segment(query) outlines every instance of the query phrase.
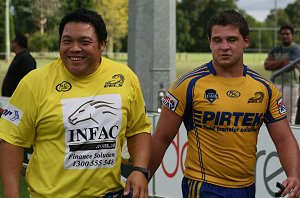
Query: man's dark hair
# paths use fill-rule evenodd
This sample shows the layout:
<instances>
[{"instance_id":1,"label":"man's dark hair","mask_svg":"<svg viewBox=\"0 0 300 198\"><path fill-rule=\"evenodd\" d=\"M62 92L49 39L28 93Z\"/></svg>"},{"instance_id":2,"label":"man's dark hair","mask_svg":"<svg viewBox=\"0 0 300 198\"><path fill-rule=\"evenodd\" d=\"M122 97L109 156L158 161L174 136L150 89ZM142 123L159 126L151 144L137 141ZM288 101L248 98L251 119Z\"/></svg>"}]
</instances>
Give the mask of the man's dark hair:
<instances>
[{"instance_id":1,"label":"man's dark hair","mask_svg":"<svg viewBox=\"0 0 300 198\"><path fill-rule=\"evenodd\" d=\"M248 24L244 17L239 13L232 9L228 9L220 12L212 16L208 22L207 29L208 38L211 39L211 35L213 26L218 25L224 26L229 25L233 25L238 27L239 29L239 31L243 37L244 38L246 38L249 34L249 29Z\"/></svg>"},{"instance_id":2,"label":"man's dark hair","mask_svg":"<svg viewBox=\"0 0 300 198\"><path fill-rule=\"evenodd\" d=\"M283 29L287 29L290 30L291 34L294 35L294 28L292 26L288 25L284 25L280 27L280 28L279 32L280 34Z\"/></svg>"},{"instance_id":3,"label":"man's dark hair","mask_svg":"<svg viewBox=\"0 0 300 198\"><path fill-rule=\"evenodd\" d=\"M105 43L107 38L107 33L106 26L101 16L101 15L94 11L83 9L85 8L78 8L68 13L61 19L59 27L59 43L61 40L62 35L65 25L70 22L80 22L89 23L93 25L97 34L99 44L100 43L104 41Z\"/></svg>"},{"instance_id":4,"label":"man's dark hair","mask_svg":"<svg viewBox=\"0 0 300 198\"><path fill-rule=\"evenodd\" d=\"M13 40L13 41L19 43L17 44L23 48L27 48L28 44L27 37L25 35L18 33L17 33L14 39Z\"/></svg>"}]
</instances>

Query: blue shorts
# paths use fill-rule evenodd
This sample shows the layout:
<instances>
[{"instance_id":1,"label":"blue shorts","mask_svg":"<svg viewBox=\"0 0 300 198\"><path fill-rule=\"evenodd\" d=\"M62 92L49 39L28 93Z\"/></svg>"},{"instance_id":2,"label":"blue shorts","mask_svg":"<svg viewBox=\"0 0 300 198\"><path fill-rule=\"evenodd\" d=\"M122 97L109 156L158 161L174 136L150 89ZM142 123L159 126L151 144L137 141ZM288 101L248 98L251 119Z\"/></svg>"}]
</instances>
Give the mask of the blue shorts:
<instances>
[{"instance_id":1,"label":"blue shorts","mask_svg":"<svg viewBox=\"0 0 300 198\"><path fill-rule=\"evenodd\" d=\"M182 192L183 198L255 198L255 184L250 185L252 186L241 188L231 188L219 186L211 184L204 182L193 180L183 177L182 182Z\"/></svg>"}]
</instances>

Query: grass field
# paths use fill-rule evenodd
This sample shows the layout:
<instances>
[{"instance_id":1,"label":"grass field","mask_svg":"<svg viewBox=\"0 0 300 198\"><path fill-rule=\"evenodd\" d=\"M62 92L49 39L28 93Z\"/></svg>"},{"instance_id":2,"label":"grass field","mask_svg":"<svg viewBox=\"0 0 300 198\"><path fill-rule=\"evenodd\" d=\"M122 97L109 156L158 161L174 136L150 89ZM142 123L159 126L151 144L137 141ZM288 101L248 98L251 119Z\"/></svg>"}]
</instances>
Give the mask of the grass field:
<instances>
[{"instance_id":1,"label":"grass field","mask_svg":"<svg viewBox=\"0 0 300 198\"><path fill-rule=\"evenodd\" d=\"M178 76L199 66L211 60L211 54L207 53L181 53L176 55L176 72L177 76ZM261 53L246 53L244 56L244 63L252 69L256 71L261 74L267 78L270 78L270 72L264 70L263 64L265 57L266 59L267 54ZM0 84L2 87L2 82L7 70L9 63L2 60L0 60ZM20 177L21 187L21 198L29 198L28 193L25 187L25 181L24 177ZM36 58L37 64L39 68L46 64L55 59L52 58L46 58ZM127 54L119 55L115 57L116 61L122 62L127 64ZM0 197L3 197L3 193L0 185Z\"/></svg>"},{"instance_id":2,"label":"grass field","mask_svg":"<svg viewBox=\"0 0 300 198\"><path fill-rule=\"evenodd\" d=\"M178 76L188 71L190 71L196 67L201 65L211 60L211 54L209 53L178 53L176 56L176 70L177 76ZM271 74L271 72L264 70L263 63L267 55L266 53L245 53L244 58L244 63L252 69L256 71L267 78L270 78ZM10 63L2 60L0 60L0 85L2 86L3 79L7 71L7 69ZM38 67L40 67L48 63L53 60L54 60L55 57L51 56L51 58L47 58L43 57L39 58L41 56L34 55L36 59ZM114 59L120 62L127 64L127 54L118 54L120 55L116 55ZM11 61L12 59L14 57L11 57Z\"/></svg>"},{"instance_id":3,"label":"grass field","mask_svg":"<svg viewBox=\"0 0 300 198\"><path fill-rule=\"evenodd\" d=\"M177 54L176 61L176 72L178 77L181 74L191 70L196 67L201 65L211 60L212 59L210 53L185 53L187 54L182 53L181 54ZM265 70L263 64L264 60L266 59L267 55L266 53L245 53L244 56L244 64L248 66L265 77L269 79L271 75L271 72Z\"/></svg>"}]
</instances>

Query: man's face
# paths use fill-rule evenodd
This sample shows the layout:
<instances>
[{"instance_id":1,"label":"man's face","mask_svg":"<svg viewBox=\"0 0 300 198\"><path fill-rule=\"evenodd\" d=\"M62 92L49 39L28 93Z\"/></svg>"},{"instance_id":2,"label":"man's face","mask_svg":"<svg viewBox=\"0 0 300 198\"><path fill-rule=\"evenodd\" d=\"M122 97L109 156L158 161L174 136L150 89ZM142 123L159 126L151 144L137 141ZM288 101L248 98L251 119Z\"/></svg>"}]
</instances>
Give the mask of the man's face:
<instances>
[{"instance_id":1,"label":"man's face","mask_svg":"<svg viewBox=\"0 0 300 198\"><path fill-rule=\"evenodd\" d=\"M282 29L280 32L280 36L282 43L284 46L288 46L292 44L293 40L293 36L292 32L288 29Z\"/></svg>"},{"instance_id":2,"label":"man's face","mask_svg":"<svg viewBox=\"0 0 300 198\"><path fill-rule=\"evenodd\" d=\"M227 68L240 67L243 63L243 57L244 49L248 47L249 43L249 36L244 39L239 31L239 28L233 25L229 25L223 26L219 25L215 25L212 29L211 37L209 41L212 54L213 58L213 62L215 67Z\"/></svg>"},{"instance_id":3,"label":"man's face","mask_svg":"<svg viewBox=\"0 0 300 198\"><path fill-rule=\"evenodd\" d=\"M80 76L80 77L89 75L96 71L99 66L101 58L102 51L104 50L105 44L99 44L96 32L94 26L88 23L78 22L70 22L65 25L61 38L60 47L60 55L63 62L65 66L69 72L76 76Z\"/></svg>"}]
</instances>

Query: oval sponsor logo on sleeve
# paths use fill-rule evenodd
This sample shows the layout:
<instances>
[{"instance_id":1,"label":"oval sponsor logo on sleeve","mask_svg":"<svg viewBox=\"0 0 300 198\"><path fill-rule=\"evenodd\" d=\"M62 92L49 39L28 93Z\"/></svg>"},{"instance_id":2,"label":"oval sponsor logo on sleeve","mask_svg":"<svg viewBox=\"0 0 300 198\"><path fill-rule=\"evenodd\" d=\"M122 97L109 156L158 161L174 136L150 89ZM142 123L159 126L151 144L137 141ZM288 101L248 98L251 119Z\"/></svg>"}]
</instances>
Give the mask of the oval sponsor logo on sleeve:
<instances>
[{"instance_id":1,"label":"oval sponsor logo on sleeve","mask_svg":"<svg viewBox=\"0 0 300 198\"><path fill-rule=\"evenodd\" d=\"M175 111L177 107L178 103L178 101L171 93L167 92L166 96L164 97L162 101L164 105L168 107L170 110Z\"/></svg>"}]
</instances>

